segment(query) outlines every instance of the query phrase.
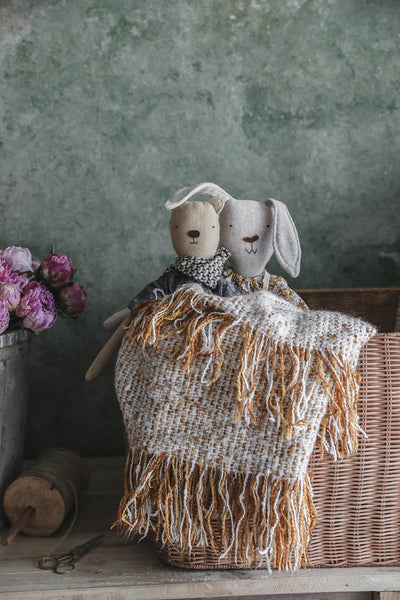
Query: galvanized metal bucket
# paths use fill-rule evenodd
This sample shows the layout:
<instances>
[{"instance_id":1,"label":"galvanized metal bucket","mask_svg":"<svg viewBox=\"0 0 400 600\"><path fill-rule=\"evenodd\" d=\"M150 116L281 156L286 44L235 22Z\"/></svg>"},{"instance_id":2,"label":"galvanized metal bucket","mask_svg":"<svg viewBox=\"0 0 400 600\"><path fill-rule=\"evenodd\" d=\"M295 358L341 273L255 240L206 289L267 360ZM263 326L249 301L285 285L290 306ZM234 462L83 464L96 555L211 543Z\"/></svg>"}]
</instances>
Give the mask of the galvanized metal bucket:
<instances>
[{"instance_id":1,"label":"galvanized metal bucket","mask_svg":"<svg viewBox=\"0 0 400 600\"><path fill-rule=\"evenodd\" d=\"M14 480L21 470L23 454L28 398L28 366L31 340L33 336L31 332L21 329L0 335L0 529L6 524L3 511L3 499L4 493L9 484Z\"/></svg>"}]
</instances>

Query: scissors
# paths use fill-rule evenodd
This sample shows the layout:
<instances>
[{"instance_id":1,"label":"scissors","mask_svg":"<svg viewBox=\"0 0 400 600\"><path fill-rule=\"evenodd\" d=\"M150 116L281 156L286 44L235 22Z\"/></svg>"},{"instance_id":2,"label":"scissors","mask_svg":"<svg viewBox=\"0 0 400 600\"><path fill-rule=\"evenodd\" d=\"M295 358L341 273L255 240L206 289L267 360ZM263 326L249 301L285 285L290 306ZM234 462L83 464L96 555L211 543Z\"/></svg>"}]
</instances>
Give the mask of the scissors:
<instances>
[{"instance_id":1,"label":"scissors","mask_svg":"<svg viewBox=\"0 0 400 600\"><path fill-rule=\"evenodd\" d=\"M91 550L100 544L104 537L104 534L100 534L86 542L73 548L68 553L57 555L46 555L40 558L38 562L38 568L46 570L52 570L57 574L63 574L71 572L75 567L75 563Z\"/></svg>"}]
</instances>

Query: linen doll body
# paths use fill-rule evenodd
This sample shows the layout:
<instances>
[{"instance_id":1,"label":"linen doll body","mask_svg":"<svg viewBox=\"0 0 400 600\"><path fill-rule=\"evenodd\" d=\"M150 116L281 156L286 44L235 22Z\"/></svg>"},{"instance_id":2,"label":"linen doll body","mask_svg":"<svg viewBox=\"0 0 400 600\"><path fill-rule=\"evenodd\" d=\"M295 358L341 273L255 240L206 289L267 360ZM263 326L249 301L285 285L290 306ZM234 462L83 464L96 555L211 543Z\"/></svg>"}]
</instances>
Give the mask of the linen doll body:
<instances>
[{"instance_id":1,"label":"linen doll body","mask_svg":"<svg viewBox=\"0 0 400 600\"><path fill-rule=\"evenodd\" d=\"M178 286L190 283L200 284L205 292L227 297L232 297L240 293L233 283L223 278L222 273L224 263L229 256L229 252L223 248L218 249L219 239L219 215L225 201L216 197L204 202L183 202L178 198L177 202L172 200L170 226L172 244L178 256L174 264L170 265L159 278L145 286L129 303L128 307L111 316L103 325L108 329L118 328L99 353L86 374L85 379L90 380L97 376L102 370L112 354L119 346L125 334L130 318L131 312L138 304L158 299L173 293Z\"/></svg>"}]
</instances>

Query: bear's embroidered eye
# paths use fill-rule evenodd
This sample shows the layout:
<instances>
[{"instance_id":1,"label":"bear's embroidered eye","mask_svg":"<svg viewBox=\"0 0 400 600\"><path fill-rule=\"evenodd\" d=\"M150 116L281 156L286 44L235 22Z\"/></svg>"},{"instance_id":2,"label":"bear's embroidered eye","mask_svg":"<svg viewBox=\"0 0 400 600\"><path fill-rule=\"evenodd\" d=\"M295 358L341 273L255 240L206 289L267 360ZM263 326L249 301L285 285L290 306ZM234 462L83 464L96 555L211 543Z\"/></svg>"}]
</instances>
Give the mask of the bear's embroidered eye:
<instances>
[{"instance_id":1,"label":"bear's embroidered eye","mask_svg":"<svg viewBox=\"0 0 400 600\"><path fill-rule=\"evenodd\" d=\"M213 229L215 229L215 226L212 226Z\"/></svg>"},{"instance_id":2,"label":"bear's embroidered eye","mask_svg":"<svg viewBox=\"0 0 400 600\"><path fill-rule=\"evenodd\" d=\"M233 225L231 224L228 226L233 227Z\"/></svg>"},{"instance_id":3,"label":"bear's embroidered eye","mask_svg":"<svg viewBox=\"0 0 400 600\"><path fill-rule=\"evenodd\" d=\"M175 229L179 228L178 227L178 225L175 225Z\"/></svg>"},{"instance_id":4,"label":"bear's embroidered eye","mask_svg":"<svg viewBox=\"0 0 400 600\"><path fill-rule=\"evenodd\" d=\"M271 227L270 226L270 224L267 224L267 228Z\"/></svg>"}]
</instances>

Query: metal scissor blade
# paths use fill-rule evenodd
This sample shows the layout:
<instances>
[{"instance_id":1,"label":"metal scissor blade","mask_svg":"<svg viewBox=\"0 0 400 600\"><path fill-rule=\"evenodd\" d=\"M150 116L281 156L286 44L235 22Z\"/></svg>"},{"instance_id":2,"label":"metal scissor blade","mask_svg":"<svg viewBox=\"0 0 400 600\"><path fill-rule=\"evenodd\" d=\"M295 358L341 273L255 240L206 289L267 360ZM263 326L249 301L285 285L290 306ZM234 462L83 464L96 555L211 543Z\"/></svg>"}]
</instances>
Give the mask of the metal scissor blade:
<instances>
[{"instance_id":1,"label":"metal scissor blade","mask_svg":"<svg viewBox=\"0 0 400 600\"><path fill-rule=\"evenodd\" d=\"M73 555L75 560L79 560L83 556L98 545L99 545L104 538L104 533L93 538L82 544L77 546L71 550L71 554Z\"/></svg>"}]
</instances>

